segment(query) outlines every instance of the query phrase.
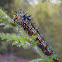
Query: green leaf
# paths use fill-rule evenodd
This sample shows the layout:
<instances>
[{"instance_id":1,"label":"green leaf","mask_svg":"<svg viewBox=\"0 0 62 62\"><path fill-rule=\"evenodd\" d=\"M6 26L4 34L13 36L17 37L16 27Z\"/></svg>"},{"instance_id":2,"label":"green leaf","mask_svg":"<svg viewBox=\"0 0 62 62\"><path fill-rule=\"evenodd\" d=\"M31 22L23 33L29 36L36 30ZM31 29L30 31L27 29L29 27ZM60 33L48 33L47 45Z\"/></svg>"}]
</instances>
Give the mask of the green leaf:
<instances>
[{"instance_id":1,"label":"green leaf","mask_svg":"<svg viewBox=\"0 0 62 62\"><path fill-rule=\"evenodd\" d=\"M12 46L17 44L17 41L14 41L12 44Z\"/></svg>"},{"instance_id":2,"label":"green leaf","mask_svg":"<svg viewBox=\"0 0 62 62\"><path fill-rule=\"evenodd\" d=\"M34 39L38 38L37 37L35 34L35 37L33 34L31 38Z\"/></svg>"},{"instance_id":3,"label":"green leaf","mask_svg":"<svg viewBox=\"0 0 62 62\"><path fill-rule=\"evenodd\" d=\"M9 28L9 27L10 26L6 25L5 24L4 29Z\"/></svg>"},{"instance_id":4,"label":"green leaf","mask_svg":"<svg viewBox=\"0 0 62 62\"><path fill-rule=\"evenodd\" d=\"M22 45L24 49L26 49L30 48L30 43L26 42Z\"/></svg>"}]
</instances>

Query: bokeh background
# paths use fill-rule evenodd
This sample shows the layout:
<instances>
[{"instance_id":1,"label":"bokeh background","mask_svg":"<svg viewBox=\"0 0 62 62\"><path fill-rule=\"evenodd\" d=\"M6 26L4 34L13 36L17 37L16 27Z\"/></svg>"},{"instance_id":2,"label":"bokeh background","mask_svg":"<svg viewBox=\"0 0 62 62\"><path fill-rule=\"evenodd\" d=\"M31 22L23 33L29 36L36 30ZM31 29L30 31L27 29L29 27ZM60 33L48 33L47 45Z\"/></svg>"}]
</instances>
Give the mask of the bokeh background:
<instances>
[{"instance_id":1,"label":"bokeh background","mask_svg":"<svg viewBox=\"0 0 62 62\"><path fill-rule=\"evenodd\" d=\"M33 18L33 22L36 24L34 25L38 27L40 32L48 42L52 48L53 48L56 53L57 51L58 56L61 57L62 60L62 0L0 0L0 8L12 18L13 18L14 12L15 10L19 11L21 9L23 10L30 15L30 14L32 15L31 18ZM0 62L27 62L33 59L41 58L40 57L36 52L31 49L33 48L29 49L24 50L23 47L19 48L15 46L12 46L10 41L8 44L4 39L3 42L0 38ZM8 33L6 32L12 33L15 31L11 28L3 30L3 26L0 26L0 32L3 32ZM4 57L4 61L3 59Z\"/></svg>"}]
</instances>

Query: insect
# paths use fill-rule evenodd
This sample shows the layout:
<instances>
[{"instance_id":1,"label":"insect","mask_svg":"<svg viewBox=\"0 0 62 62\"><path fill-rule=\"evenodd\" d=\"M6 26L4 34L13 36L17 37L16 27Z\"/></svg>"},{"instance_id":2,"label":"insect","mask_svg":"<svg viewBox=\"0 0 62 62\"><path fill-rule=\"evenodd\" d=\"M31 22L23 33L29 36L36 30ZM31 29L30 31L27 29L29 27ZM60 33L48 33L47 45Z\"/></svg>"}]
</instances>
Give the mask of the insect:
<instances>
[{"instance_id":1,"label":"insect","mask_svg":"<svg viewBox=\"0 0 62 62\"><path fill-rule=\"evenodd\" d=\"M40 33L39 31L34 25L31 20L30 16L29 16L26 14L25 14L24 10L23 13L20 9L20 13L17 13L15 10L15 14L13 18L14 22L15 23L16 23L24 28L25 32L26 30L29 36L36 35L37 36L36 40L38 40L38 44L37 45L45 55L50 57L50 56L54 54L52 53L54 53L52 49L47 43L44 38ZM59 62L61 61L57 58L52 60L54 60L54 62Z\"/></svg>"}]
</instances>

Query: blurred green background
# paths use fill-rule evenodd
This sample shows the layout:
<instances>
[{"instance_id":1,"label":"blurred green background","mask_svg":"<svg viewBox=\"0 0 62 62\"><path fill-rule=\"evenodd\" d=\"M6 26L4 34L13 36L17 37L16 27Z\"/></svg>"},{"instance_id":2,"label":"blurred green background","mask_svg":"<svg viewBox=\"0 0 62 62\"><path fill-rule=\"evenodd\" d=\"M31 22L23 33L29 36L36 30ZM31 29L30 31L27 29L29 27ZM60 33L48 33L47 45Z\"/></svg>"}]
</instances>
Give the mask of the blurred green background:
<instances>
[{"instance_id":1,"label":"blurred green background","mask_svg":"<svg viewBox=\"0 0 62 62\"><path fill-rule=\"evenodd\" d=\"M56 53L57 51L58 56L62 58L62 0L0 0L0 8L4 11L12 18L13 18L14 12L15 10L19 11L21 8L23 10L30 15L31 13L32 16L30 17L34 19L33 20L35 24L35 26L37 26L38 27L40 32L48 42L52 48L53 48ZM11 41L10 43L5 42L5 40L3 41L2 42L0 38L0 54L8 54L6 53L10 54L11 54L11 53L21 57L28 60L28 61L33 59L38 58L40 58L39 54L38 56L34 51L31 50L33 49L29 49L25 50L23 48L19 48L15 46L12 47L11 45ZM3 26L0 26L0 32L5 32L5 33L7 32L12 33L10 32L14 32L12 28L4 30L3 31ZM26 62L27 62L27 61L23 61Z\"/></svg>"}]
</instances>

